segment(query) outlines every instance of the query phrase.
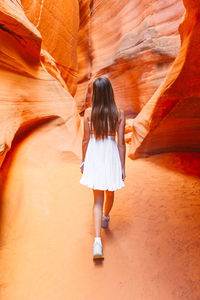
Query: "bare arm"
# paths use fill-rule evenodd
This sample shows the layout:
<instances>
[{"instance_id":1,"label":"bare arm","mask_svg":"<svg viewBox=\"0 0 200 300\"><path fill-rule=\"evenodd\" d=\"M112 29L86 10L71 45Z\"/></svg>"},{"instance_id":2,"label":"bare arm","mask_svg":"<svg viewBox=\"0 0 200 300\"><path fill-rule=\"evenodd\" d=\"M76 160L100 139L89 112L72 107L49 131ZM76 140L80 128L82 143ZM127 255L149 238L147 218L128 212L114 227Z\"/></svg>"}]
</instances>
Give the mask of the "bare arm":
<instances>
[{"instance_id":1,"label":"bare arm","mask_svg":"<svg viewBox=\"0 0 200 300\"><path fill-rule=\"evenodd\" d=\"M125 112L121 111L121 119L120 123L118 127L118 133L117 131L118 139L118 148L121 162L122 168L122 179L124 180L126 176L125 175L125 160L126 148L124 136L125 128L125 118L124 113Z\"/></svg>"},{"instance_id":2,"label":"bare arm","mask_svg":"<svg viewBox=\"0 0 200 300\"><path fill-rule=\"evenodd\" d=\"M82 162L84 162L88 144L90 137L90 130L88 122L88 112L86 109L84 116L84 133L82 141Z\"/></svg>"}]
</instances>

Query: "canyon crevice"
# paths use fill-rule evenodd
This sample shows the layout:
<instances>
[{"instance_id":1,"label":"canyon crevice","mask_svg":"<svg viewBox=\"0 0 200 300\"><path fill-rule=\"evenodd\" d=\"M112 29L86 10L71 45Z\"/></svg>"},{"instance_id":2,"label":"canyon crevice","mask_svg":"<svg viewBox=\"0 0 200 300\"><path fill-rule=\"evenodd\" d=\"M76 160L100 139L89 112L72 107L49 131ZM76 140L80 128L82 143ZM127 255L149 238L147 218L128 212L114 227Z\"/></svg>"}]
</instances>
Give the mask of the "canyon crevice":
<instances>
[{"instance_id":1,"label":"canyon crevice","mask_svg":"<svg viewBox=\"0 0 200 300\"><path fill-rule=\"evenodd\" d=\"M105 298L119 300L184 300L200 298L199 278L200 186L200 58L199 41L200 37L199 2L194 0L119 0L1 0L0 5L0 199L0 265L1 271L0 288L1 300L59 300L74 299L101 300ZM125 136L127 144L125 188L116 192L109 228L102 232L105 258L103 263L96 264L92 262L93 225L92 212L93 192L79 184L81 175L79 167L81 160L82 122L85 109L91 105L92 82L97 76L106 75L112 83L118 108L125 110L126 120Z\"/></svg>"}]
</instances>

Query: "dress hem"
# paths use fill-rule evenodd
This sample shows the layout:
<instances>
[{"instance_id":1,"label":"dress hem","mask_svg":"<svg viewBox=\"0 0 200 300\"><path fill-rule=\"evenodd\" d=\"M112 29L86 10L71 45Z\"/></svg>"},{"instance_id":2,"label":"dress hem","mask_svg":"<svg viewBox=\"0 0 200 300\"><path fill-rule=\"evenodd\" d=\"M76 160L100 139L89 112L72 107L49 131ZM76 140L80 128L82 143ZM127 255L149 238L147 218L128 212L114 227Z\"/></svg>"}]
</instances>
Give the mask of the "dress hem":
<instances>
[{"instance_id":1,"label":"dress hem","mask_svg":"<svg viewBox=\"0 0 200 300\"><path fill-rule=\"evenodd\" d=\"M111 189L109 187L107 188L98 188L93 186L95 185L89 185L91 184L82 183L80 180L80 184L81 184L88 187L89 188L96 190L100 190L104 191L108 190L109 191L113 191L118 190L124 187L126 185L124 184L119 187L118 187Z\"/></svg>"}]
</instances>

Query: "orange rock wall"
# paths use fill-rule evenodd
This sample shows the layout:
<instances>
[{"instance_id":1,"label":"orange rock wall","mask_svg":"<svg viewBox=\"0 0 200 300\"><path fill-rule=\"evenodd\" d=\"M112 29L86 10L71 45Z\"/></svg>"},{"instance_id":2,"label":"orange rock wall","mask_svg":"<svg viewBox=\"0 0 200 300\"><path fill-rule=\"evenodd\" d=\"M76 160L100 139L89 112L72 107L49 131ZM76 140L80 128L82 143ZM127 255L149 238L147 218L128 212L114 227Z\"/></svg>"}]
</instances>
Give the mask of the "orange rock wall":
<instances>
[{"instance_id":1,"label":"orange rock wall","mask_svg":"<svg viewBox=\"0 0 200 300\"><path fill-rule=\"evenodd\" d=\"M87 73L90 77L91 82L96 76L105 75L111 79L114 89L117 103L121 108L125 110L127 116L132 117L138 114L164 79L168 70L176 56L180 46L180 40L177 29L184 12L184 8L181 0L159 1L146 0L140 1L132 1L128 0L120 1L116 4L115 0L106 1L94 0L91 9L91 13L90 30L89 35L91 42L90 46L91 50L91 74ZM83 108L86 100L86 106L90 105L88 96L85 101L86 90L81 97L80 92L77 98L79 109ZM81 86L84 78L81 77Z\"/></svg>"},{"instance_id":2,"label":"orange rock wall","mask_svg":"<svg viewBox=\"0 0 200 300\"><path fill-rule=\"evenodd\" d=\"M75 130L69 136L75 141L76 134L80 140L80 121L75 108L75 104L73 99L68 91L62 88L61 84L56 80L45 70L40 62L40 54L42 37L40 33L32 23L27 18L20 2L8 1L4 1L0 3L0 38L1 42L0 63L0 115L1 129L0 138L1 164L10 147L13 139L17 131L24 126L28 121L30 128L32 123L43 118L61 117L67 128L70 126ZM75 152L81 151L72 147Z\"/></svg>"},{"instance_id":3,"label":"orange rock wall","mask_svg":"<svg viewBox=\"0 0 200 300\"><path fill-rule=\"evenodd\" d=\"M95 265L92 260L93 227L91 214L93 199L91 191L79 184L80 174L78 157L81 149L80 119L77 113L72 96L76 92L77 107L81 112L90 102L90 85L88 91L87 86L97 76L103 74L109 76L115 89L117 102L126 111L126 115L132 117L138 114L136 118L128 120L126 130L132 135L130 157L134 158L166 151L199 151L200 106L199 85L199 7L196 1L185 0L186 16L180 28L182 43L182 48L168 76L153 97L148 100L164 77L179 48L179 39L176 29L184 9L180 1L127 1L91 1L92 19L90 13L89 1L22 0L23 7L19 0L1 0L0 5L0 140L1 162L10 148L0 172L0 219L1 231L0 238L1 300L88 299L137 299L154 300L158 298L164 300L199 299L199 275L200 187L199 180L200 158L198 153L162 154L135 161L126 158L126 187L116 193L109 228L102 233L105 257L104 262Z\"/></svg>"},{"instance_id":4,"label":"orange rock wall","mask_svg":"<svg viewBox=\"0 0 200 300\"><path fill-rule=\"evenodd\" d=\"M49 0L41 1L37 0L33 2L32 0L21 0L26 14L29 19L39 31L42 36L42 56L44 56L43 60L47 66L49 71L57 78L61 77L66 84L69 91L74 96L77 86L77 74L78 70L77 59L77 43L79 24L79 3L75 0ZM55 71L56 66L57 70Z\"/></svg>"},{"instance_id":5,"label":"orange rock wall","mask_svg":"<svg viewBox=\"0 0 200 300\"><path fill-rule=\"evenodd\" d=\"M79 112L83 112L85 110L88 99L88 85L91 75L91 64L92 60L91 53L91 39L89 38L91 34L90 32L91 30L90 22L91 14L91 10L90 1L86 0L80 0L79 3L80 19L80 23L78 35L77 53L78 57L78 81L77 90L75 96L77 107Z\"/></svg>"},{"instance_id":6,"label":"orange rock wall","mask_svg":"<svg viewBox=\"0 0 200 300\"><path fill-rule=\"evenodd\" d=\"M181 36L182 44L181 49L168 75L163 83L133 122L133 132L130 153L130 157L134 158L162 152L173 152L175 151L200 152L200 87L199 83L200 73L200 52L198 47L200 40L200 20L199 16L200 8L196 1L184 1L186 9L185 17L179 28Z\"/></svg>"}]
</instances>

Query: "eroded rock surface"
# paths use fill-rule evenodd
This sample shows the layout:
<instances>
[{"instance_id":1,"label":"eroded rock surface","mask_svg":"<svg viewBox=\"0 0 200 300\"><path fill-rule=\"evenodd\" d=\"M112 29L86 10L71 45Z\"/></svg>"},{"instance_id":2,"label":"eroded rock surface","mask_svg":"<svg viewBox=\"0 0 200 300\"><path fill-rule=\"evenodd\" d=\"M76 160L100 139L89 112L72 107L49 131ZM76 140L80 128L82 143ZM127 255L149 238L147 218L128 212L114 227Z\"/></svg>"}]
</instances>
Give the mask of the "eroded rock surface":
<instances>
[{"instance_id":1,"label":"eroded rock surface","mask_svg":"<svg viewBox=\"0 0 200 300\"><path fill-rule=\"evenodd\" d=\"M1 0L0 5L0 123L1 127L0 142L1 162L12 145L0 170L0 218L1 232L0 239L1 299L5 300L84 299L137 299L154 300L158 298L164 300L176 300L199 299L199 281L200 181L200 158L198 153L185 153L185 151L199 151L199 41L199 10L197 1L184 0L187 11L185 19L180 28L182 43L182 48L168 76L152 98L148 101L161 82L175 57L179 47L177 27L184 10L181 1L129 0L119 1L21 0ZM168 151L184 151L184 153L170 153L157 155L144 159L132 160L126 157L126 187L116 193L115 204L111 213L110 228L102 233L105 257L103 264L94 265L92 258L93 233L92 210L93 196L90 190L80 185L79 155L81 148L80 120L77 114L72 96L76 92L77 107L81 113L90 103L91 85L87 86L97 76L106 74L113 83L118 105L125 110L127 118L126 133L127 143L132 136L130 151L131 158ZM90 19L90 1L92 15Z\"/></svg>"},{"instance_id":2,"label":"eroded rock surface","mask_svg":"<svg viewBox=\"0 0 200 300\"><path fill-rule=\"evenodd\" d=\"M79 25L79 4L77 0L47 0L43 1L21 0L27 17L34 25L38 29L42 36L42 50L46 50L42 54L44 57L44 63L50 73L60 80L64 87L66 85L71 95L74 95L77 87L77 74L78 70L77 59L77 44ZM56 65L56 71L54 70Z\"/></svg>"},{"instance_id":3,"label":"eroded rock surface","mask_svg":"<svg viewBox=\"0 0 200 300\"><path fill-rule=\"evenodd\" d=\"M17 131L21 128L28 122L31 128L31 123L44 118L61 117L66 126L73 128L73 132L70 133L70 139L76 136L80 138L80 121L76 111L74 100L68 91L62 87L60 83L55 79L45 70L40 61L40 54L42 37L40 33L32 23L27 18L24 12L23 7L19 1L4 1L0 3L0 38L1 42L0 61L0 113L1 131L0 136L1 154L1 164L5 156L11 145L12 141ZM72 149L77 153L78 149Z\"/></svg>"},{"instance_id":4,"label":"eroded rock surface","mask_svg":"<svg viewBox=\"0 0 200 300\"><path fill-rule=\"evenodd\" d=\"M185 17L179 28L181 36L182 44L181 49L168 75L165 80L153 96L133 122L133 132L130 153L130 157L134 158L162 152L172 152L177 151L196 152L200 152L200 87L199 83L200 73L200 52L198 48L200 33L199 5L194 1L184 1L186 9Z\"/></svg>"},{"instance_id":5,"label":"eroded rock surface","mask_svg":"<svg viewBox=\"0 0 200 300\"><path fill-rule=\"evenodd\" d=\"M90 77L92 82L95 77L102 75L106 75L111 79L114 89L117 103L125 112L127 116L132 117L137 115L148 101L164 79L179 50L180 44L180 40L177 29L184 12L183 4L181 0L159 1L146 0L140 1L131 1L127 0L118 2L117 5L115 0L106 1L94 0L91 9L91 21L89 34L91 41L91 72ZM86 92L83 91L83 96L78 95L78 108L84 107L84 103L86 100L86 105L90 105L89 97L85 97ZM82 80L81 85L83 86Z\"/></svg>"}]
</instances>

